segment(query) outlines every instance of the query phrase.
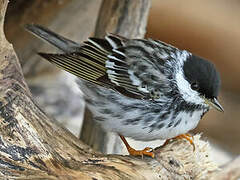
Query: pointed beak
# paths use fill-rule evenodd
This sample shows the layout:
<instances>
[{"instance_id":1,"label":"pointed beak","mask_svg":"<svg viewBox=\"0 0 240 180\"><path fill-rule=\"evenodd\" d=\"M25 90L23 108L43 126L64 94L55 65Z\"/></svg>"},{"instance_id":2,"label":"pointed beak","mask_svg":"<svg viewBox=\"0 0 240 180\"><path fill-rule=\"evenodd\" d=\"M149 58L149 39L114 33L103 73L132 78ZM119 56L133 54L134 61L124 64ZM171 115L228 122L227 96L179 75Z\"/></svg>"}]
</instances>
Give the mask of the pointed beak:
<instances>
[{"instance_id":1,"label":"pointed beak","mask_svg":"<svg viewBox=\"0 0 240 180\"><path fill-rule=\"evenodd\" d=\"M212 98L214 99L206 99L206 104L210 105L212 107L221 112L224 112L224 109L223 108L216 98Z\"/></svg>"}]
</instances>

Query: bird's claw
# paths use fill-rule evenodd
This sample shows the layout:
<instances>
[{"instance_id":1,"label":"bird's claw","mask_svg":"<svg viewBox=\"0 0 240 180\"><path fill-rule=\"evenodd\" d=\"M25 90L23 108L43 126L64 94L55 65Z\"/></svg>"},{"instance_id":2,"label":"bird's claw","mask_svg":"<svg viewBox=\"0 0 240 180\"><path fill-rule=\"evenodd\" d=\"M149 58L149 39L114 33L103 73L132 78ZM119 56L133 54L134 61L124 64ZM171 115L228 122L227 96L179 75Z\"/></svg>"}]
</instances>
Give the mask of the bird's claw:
<instances>
[{"instance_id":1,"label":"bird's claw","mask_svg":"<svg viewBox=\"0 0 240 180\"><path fill-rule=\"evenodd\" d=\"M141 156L143 159L143 156L149 156L153 158L155 157L153 156L155 156L153 152L153 148L147 147L142 150L136 150L132 148L128 148L128 151L130 155L135 156Z\"/></svg>"},{"instance_id":2,"label":"bird's claw","mask_svg":"<svg viewBox=\"0 0 240 180\"><path fill-rule=\"evenodd\" d=\"M184 139L188 141L193 147L193 151L195 151L196 147L195 149L194 138L191 134L185 133L187 134L183 134L176 137L173 139Z\"/></svg>"},{"instance_id":3,"label":"bird's claw","mask_svg":"<svg viewBox=\"0 0 240 180\"><path fill-rule=\"evenodd\" d=\"M187 134L182 134L178 136L171 139L167 139L164 144L159 147L162 148L166 146L171 140L184 139L188 141L193 147L193 151L195 151L196 147L195 149L194 138L191 134L185 133Z\"/></svg>"}]
</instances>

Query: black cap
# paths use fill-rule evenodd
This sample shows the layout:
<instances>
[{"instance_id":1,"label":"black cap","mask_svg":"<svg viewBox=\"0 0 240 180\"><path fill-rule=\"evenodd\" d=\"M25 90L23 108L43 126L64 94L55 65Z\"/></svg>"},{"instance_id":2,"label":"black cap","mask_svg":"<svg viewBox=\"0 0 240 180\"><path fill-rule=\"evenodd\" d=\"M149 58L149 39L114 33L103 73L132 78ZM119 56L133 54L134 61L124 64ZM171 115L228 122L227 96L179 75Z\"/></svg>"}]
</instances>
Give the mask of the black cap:
<instances>
[{"instance_id":1,"label":"black cap","mask_svg":"<svg viewBox=\"0 0 240 180\"><path fill-rule=\"evenodd\" d=\"M218 96L220 88L221 80L220 81L220 76L215 67L214 64L200 57L191 54L185 62L183 68L185 77L188 82L194 86L199 93L209 99L213 99L213 98ZM198 86L198 88L195 87Z\"/></svg>"}]
</instances>

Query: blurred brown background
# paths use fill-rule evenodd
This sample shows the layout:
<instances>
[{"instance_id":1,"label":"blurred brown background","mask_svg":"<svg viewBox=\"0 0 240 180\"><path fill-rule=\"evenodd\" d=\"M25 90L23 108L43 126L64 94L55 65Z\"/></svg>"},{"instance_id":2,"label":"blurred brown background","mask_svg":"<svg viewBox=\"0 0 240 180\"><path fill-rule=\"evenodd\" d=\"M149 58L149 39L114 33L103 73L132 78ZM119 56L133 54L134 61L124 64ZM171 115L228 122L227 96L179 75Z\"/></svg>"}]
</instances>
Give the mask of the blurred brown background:
<instances>
[{"instance_id":1,"label":"blurred brown background","mask_svg":"<svg viewBox=\"0 0 240 180\"><path fill-rule=\"evenodd\" d=\"M239 63L240 51L240 0L184 0L173 0L169 1L159 0L152 0L152 6L150 12L146 37L162 40L175 46L181 49L186 49L198 55L206 58L214 62L222 77L222 88L220 101L226 111L223 114L213 110L207 113L194 132L203 132L203 136L218 144L229 153L236 154L240 154L240 122L239 118L240 112L240 67ZM54 116L78 136L83 112L78 110L84 108L83 102L76 102L78 95L75 90L72 90L72 84L67 82L72 81L68 74L58 76L59 70L39 58L36 54L37 51L52 52L56 50L45 43L35 38L23 29L25 23L34 23L43 25L62 35L67 37L77 42L81 42L93 33L101 1L97 0L48 0L44 1L38 0L31 1L19 0L11 0L9 4L5 30L8 40L14 45L22 65L25 76L35 98L40 105L48 114ZM68 125L73 118L75 120L73 124Z\"/></svg>"}]
</instances>

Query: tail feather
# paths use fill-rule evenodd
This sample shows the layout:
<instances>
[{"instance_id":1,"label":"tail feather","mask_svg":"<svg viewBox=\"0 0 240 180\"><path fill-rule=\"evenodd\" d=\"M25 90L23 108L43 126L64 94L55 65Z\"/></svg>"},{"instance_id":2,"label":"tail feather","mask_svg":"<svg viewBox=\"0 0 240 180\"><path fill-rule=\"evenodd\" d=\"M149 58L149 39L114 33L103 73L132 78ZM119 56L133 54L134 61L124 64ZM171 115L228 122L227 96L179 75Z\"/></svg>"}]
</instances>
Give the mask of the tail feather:
<instances>
[{"instance_id":1,"label":"tail feather","mask_svg":"<svg viewBox=\"0 0 240 180\"><path fill-rule=\"evenodd\" d=\"M101 81L98 80L106 74L106 69L105 64L108 58L107 57L112 49L111 45L107 41L103 39L94 38L90 38L82 44L79 44L57 34L42 26L33 24L29 24L25 26L28 31L55 46L66 53L63 54L55 54L39 53L40 56L59 67L60 68L65 70L83 79L99 85L103 85L105 84ZM105 85L108 83L106 81Z\"/></svg>"},{"instance_id":2,"label":"tail feather","mask_svg":"<svg viewBox=\"0 0 240 180\"><path fill-rule=\"evenodd\" d=\"M127 65L125 61L120 59L125 59L125 55L116 49L117 48L123 46L126 39L122 37L110 34L104 39L96 38L93 37L89 39L81 44L76 43L61 36L41 26L37 25L26 25L26 29L31 32L35 35L47 41L51 44L64 51L65 53L61 54L57 54L39 53L39 55L53 64L66 71L82 79L93 83L98 85L103 86L110 88L115 89L121 93L126 93L123 89L124 88L136 93L136 87L131 84L127 70ZM131 92L127 92L127 96L130 96ZM117 72L118 76L114 76ZM121 86L123 87L116 87Z\"/></svg>"},{"instance_id":3,"label":"tail feather","mask_svg":"<svg viewBox=\"0 0 240 180\"><path fill-rule=\"evenodd\" d=\"M45 40L56 47L64 52L68 53L75 52L81 47L81 45L64 37L57 34L53 32L46 28L39 25L32 24L28 24L26 25L25 26L26 31L27 30L36 36L41 38Z\"/></svg>"},{"instance_id":4,"label":"tail feather","mask_svg":"<svg viewBox=\"0 0 240 180\"><path fill-rule=\"evenodd\" d=\"M69 53L58 54L38 53L40 56L59 67L60 68L69 72L75 75L80 78L98 85L105 86L109 86L110 80L101 77L107 76L106 75L107 68L105 67L106 63L107 57L111 48L111 47L106 40L94 38L90 38L89 40L84 42L78 50L77 52ZM105 81L102 80L104 79Z\"/></svg>"}]
</instances>

